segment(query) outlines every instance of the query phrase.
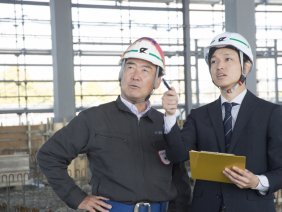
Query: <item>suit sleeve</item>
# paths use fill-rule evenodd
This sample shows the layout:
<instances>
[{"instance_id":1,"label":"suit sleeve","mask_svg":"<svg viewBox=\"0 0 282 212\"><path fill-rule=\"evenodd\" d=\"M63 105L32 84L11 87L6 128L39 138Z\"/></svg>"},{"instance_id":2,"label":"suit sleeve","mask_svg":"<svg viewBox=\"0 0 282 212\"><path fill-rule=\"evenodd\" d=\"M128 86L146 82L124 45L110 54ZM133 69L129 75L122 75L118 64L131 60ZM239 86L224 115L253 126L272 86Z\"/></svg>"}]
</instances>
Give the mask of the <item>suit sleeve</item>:
<instances>
[{"instance_id":1,"label":"suit sleeve","mask_svg":"<svg viewBox=\"0 0 282 212\"><path fill-rule=\"evenodd\" d=\"M74 181L69 175L67 169L72 160L78 156L78 154L86 152L87 148L87 144L89 136L89 131L84 114L80 113L78 116L71 120L69 124L58 131L49 139L45 142L39 150L36 156L39 166L44 175L56 194L70 207L74 209L77 209L79 205L84 199L88 195L83 191L76 185Z\"/></svg>"},{"instance_id":2,"label":"suit sleeve","mask_svg":"<svg viewBox=\"0 0 282 212\"><path fill-rule=\"evenodd\" d=\"M267 152L268 156L268 170L270 170L262 175L264 175L268 178L270 187L269 192L270 193L276 192L278 190L282 188L282 107L280 106L276 106L273 111L270 117L268 125L268 148Z\"/></svg>"},{"instance_id":3,"label":"suit sleeve","mask_svg":"<svg viewBox=\"0 0 282 212\"><path fill-rule=\"evenodd\" d=\"M193 150L197 150L196 139L197 139L196 128L195 118L195 114L194 110L191 110L191 113L187 116L187 120L184 124L183 129L182 128L181 132L177 124L177 123L173 126L171 130L168 134L164 134L165 144L166 153L169 160L174 163L177 163L189 160L189 151Z\"/></svg>"},{"instance_id":4,"label":"suit sleeve","mask_svg":"<svg viewBox=\"0 0 282 212\"><path fill-rule=\"evenodd\" d=\"M177 197L173 200L169 202L168 208L168 212L189 212L190 210L191 190L190 180L187 171L185 167L185 163L183 161L182 163L174 164L173 167L173 171L172 182L176 188L177 190Z\"/></svg>"}]
</instances>

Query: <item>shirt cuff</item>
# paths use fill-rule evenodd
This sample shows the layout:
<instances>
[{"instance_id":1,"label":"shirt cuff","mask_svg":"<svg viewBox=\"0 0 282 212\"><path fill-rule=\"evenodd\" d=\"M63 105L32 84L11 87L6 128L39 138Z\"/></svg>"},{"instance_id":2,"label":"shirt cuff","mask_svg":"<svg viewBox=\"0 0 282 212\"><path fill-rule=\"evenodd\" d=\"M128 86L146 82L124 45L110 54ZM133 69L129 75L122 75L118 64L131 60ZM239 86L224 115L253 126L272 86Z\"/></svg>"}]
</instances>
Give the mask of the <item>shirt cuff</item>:
<instances>
[{"instance_id":1,"label":"shirt cuff","mask_svg":"<svg viewBox=\"0 0 282 212\"><path fill-rule=\"evenodd\" d=\"M269 186L270 188L268 178L264 175L255 175L259 178L259 182L256 188L254 188L254 190L258 190L262 195L266 195L269 190Z\"/></svg>"},{"instance_id":2,"label":"shirt cuff","mask_svg":"<svg viewBox=\"0 0 282 212\"><path fill-rule=\"evenodd\" d=\"M174 125L175 125L176 121L176 116L175 114L172 116L166 117L164 114L164 134L168 134L171 130Z\"/></svg>"}]
</instances>

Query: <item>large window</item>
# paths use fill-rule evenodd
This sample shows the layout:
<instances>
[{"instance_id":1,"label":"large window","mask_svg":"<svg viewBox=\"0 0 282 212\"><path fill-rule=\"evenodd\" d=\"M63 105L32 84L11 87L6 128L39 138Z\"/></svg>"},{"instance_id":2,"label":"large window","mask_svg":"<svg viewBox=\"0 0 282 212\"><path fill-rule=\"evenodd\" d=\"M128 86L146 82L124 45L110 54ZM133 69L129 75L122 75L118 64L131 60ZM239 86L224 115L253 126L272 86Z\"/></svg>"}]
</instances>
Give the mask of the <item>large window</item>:
<instances>
[{"instance_id":1,"label":"large window","mask_svg":"<svg viewBox=\"0 0 282 212\"><path fill-rule=\"evenodd\" d=\"M44 5L7 4L1 3L0 6L0 108L1 112L13 113L15 115L0 115L0 122L5 125L11 125L12 117L19 116L13 124L26 123L28 118L25 114L34 112L43 108L53 108L53 78L51 48L50 10L48 4ZM31 116L30 118L34 121Z\"/></svg>"},{"instance_id":2,"label":"large window","mask_svg":"<svg viewBox=\"0 0 282 212\"><path fill-rule=\"evenodd\" d=\"M120 93L118 78L120 67L118 63L121 55L132 42L143 36L154 38L161 46L165 53L166 67L166 80L175 87L180 97L178 114L183 111L185 102L184 58L183 31L183 10L181 0L169 1L141 1L133 0L127 1L105 0L72 0L72 10L75 88L75 102L77 110L115 100ZM8 3L0 0L0 124L5 125L15 125L29 122L38 123L44 120L46 116L53 116L53 106L54 102L50 13L49 0L27 1L16 1ZM211 38L225 31L225 10L224 1L209 0L202 4L190 0L190 17L191 79L192 103L194 108L208 103L218 98L220 91L212 83L208 68L203 58L203 47L209 44ZM282 6L269 4L274 2L267 1L267 5L257 4L256 9L257 66L255 71L257 75L257 95L263 99L282 104L282 31L281 18ZM167 89L162 85L151 98L152 105L156 108L161 109L161 96Z\"/></svg>"},{"instance_id":3,"label":"large window","mask_svg":"<svg viewBox=\"0 0 282 212\"><path fill-rule=\"evenodd\" d=\"M190 25L191 47L192 54L191 61L191 75L192 83L191 81L192 91L192 102L194 108L204 105L213 101L219 97L220 91L212 82L208 66L204 59L203 51L204 47L210 44L212 38L218 34L225 32L225 12L224 14L225 6L222 4L211 5L207 4L206 5L200 4L192 4L190 7Z\"/></svg>"},{"instance_id":4,"label":"large window","mask_svg":"<svg viewBox=\"0 0 282 212\"><path fill-rule=\"evenodd\" d=\"M282 38L282 27L281 18L282 6L260 5L256 9L256 24L257 32L256 30L257 46L257 88L258 96L262 98L272 102L282 104Z\"/></svg>"},{"instance_id":5,"label":"large window","mask_svg":"<svg viewBox=\"0 0 282 212\"><path fill-rule=\"evenodd\" d=\"M183 20L181 8L183 4L173 3L169 4L161 3L149 3L105 1L81 1L73 0L72 17L73 15L73 32L74 50L77 52L74 58L75 64L75 79L76 107L87 107L110 101L115 100L120 93L120 88L118 80L118 75L120 68L118 64L121 55L131 43L141 37L150 37L156 40L160 45L165 53L166 69L166 74L165 78L175 87L180 96L180 104L185 105L184 84L184 79L183 38ZM160 89L158 89L150 99L153 105L157 107L161 105L161 96L166 90L165 86L161 85ZM80 3L89 3L83 5ZM117 4L118 7L112 7Z\"/></svg>"}]
</instances>

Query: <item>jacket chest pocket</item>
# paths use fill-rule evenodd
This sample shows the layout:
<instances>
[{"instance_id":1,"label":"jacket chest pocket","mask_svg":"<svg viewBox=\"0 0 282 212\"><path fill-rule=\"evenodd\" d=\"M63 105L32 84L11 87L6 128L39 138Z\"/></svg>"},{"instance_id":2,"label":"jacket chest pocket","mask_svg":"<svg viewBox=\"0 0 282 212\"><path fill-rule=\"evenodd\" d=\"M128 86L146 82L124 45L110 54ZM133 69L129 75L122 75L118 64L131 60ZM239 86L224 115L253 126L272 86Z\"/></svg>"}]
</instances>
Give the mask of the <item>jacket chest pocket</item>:
<instances>
[{"instance_id":1,"label":"jacket chest pocket","mask_svg":"<svg viewBox=\"0 0 282 212\"><path fill-rule=\"evenodd\" d=\"M109 152L114 153L126 152L129 151L129 141L127 137L127 136L119 134L98 132L96 133L95 134L95 140L93 143L94 147L96 151L101 151L101 153L105 153Z\"/></svg>"},{"instance_id":2,"label":"jacket chest pocket","mask_svg":"<svg viewBox=\"0 0 282 212\"><path fill-rule=\"evenodd\" d=\"M103 135L99 134L95 134L96 138L97 137L103 138L109 140L114 140L122 142L128 143L127 139L123 138L121 138L110 136Z\"/></svg>"},{"instance_id":3,"label":"jacket chest pocket","mask_svg":"<svg viewBox=\"0 0 282 212\"><path fill-rule=\"evenodd\" d=\"M151 144L151 145L153 148L153 149L158 151L161 150L165 149L164 142L165 141L153 141Z\"/></svg>"},{"instance_id":4,"label":"jacket chest pocket","mask_svg":"<svg viewBox=\"0 0 282 212\"><path fill-rule=\"evenodd\" d=\"M149 144L148 147L148 151L151 152L158 152L159 150L163 150L165 149L165 145L163 135L155 135L157 136L148 137Z\"/></svg>"}]
</instances>

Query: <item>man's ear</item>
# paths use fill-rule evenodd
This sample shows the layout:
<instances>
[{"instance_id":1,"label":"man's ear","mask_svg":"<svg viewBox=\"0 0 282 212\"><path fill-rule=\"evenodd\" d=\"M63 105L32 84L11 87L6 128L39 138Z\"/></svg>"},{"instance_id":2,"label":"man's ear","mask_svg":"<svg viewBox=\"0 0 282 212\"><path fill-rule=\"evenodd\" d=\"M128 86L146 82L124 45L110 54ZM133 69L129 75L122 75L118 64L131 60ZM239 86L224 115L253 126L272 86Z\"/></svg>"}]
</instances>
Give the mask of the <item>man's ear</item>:
<instances>
[{"instance_id":1,"label":"man's ear","mask_svg":"<svg viewBox=\"0 0 282 212\"><path fill-rule=\"evenodd\" d=\"M161 83L161 77L158 77L157 84L155 89L158 89Z\"/></svg>"},{"instance_id":2,"label":"man's ear","mask_svg":"<svg viewBox=\"0 0 282 212\"><path fill-rule=\"evenodd\" d=\"M246 61L244 64L244 69L243 73L246 74L249 72L252 66L251 62L250 61Z\"/></svg>"}]
</instances>

